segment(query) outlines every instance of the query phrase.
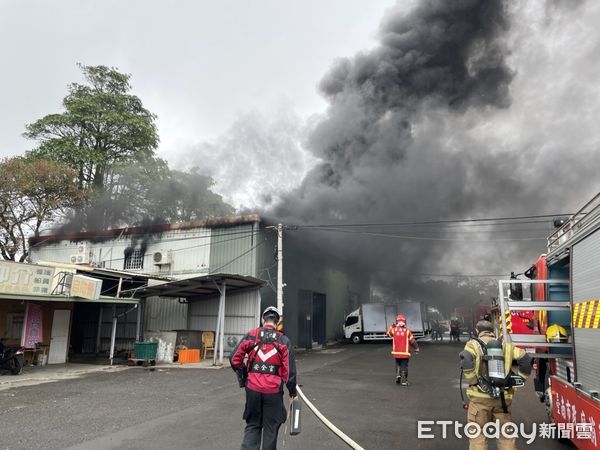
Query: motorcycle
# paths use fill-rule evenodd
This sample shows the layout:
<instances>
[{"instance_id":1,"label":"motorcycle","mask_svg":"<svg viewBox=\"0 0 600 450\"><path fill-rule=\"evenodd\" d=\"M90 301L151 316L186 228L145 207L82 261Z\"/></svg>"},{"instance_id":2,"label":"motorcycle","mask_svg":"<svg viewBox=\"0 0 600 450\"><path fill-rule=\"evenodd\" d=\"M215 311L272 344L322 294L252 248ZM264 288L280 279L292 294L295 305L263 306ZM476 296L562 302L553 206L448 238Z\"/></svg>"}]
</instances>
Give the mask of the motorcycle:
<instances>
[{"instance_id":1,"label":"motorcycle","mask_svg":"<svg viewBox=\"0 0 600 450\"><path fill-rule=\"evenodd\" d=\"M8 372L14 375L19 375L22 371L24 363L24 349L21 347L17 347L5 348L4 344L4 340L0 337L0 373L4 372Z\"/></svg>"}]
</instances>

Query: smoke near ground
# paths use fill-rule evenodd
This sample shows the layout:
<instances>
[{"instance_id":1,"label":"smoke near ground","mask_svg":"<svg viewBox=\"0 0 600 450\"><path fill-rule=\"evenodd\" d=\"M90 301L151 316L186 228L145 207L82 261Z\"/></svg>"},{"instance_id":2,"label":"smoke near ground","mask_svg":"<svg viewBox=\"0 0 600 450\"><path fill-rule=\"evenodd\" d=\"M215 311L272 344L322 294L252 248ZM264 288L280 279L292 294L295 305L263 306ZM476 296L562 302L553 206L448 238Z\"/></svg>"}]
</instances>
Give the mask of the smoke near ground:
<instances>
[{"instance_id":1,"label":"smoke near ground","mask_svg":"<svg viewBox=\"0 0 600 450\"><path fill-rule=\"evenodd\" d=\"M600 68L598 54L600 39L594 27L600 17L600 9L595 2L584 3L569 1L533 2L509 7L508 2L489 0L419 1L410 13L400 4L386 14L379 31L380 45L374 49L336 62L319 86L330 105L326 115L309 137L308 149L320 162L307 174L299 188L289 193L272 212L273 218L289 224L382 223L441 219L517 216L574 211L596 193L600 185L594 171L600 161L595 119L599 109L600 92L594 78ZM442 304L448 295L448 285L437 285L413 274L503 274L524 269L544 250L549 223L527 223L488 227L443 225L368 228L369 232L399 235L394 237L368 235L362 227L326 231L300 228L297 232L312 239L316 248L373 271L384 292L396 297L423 297ZM482 286L474 286L470 293L477 295ZM464 288L464 280L452 285Z\"/></svg>"}]
</instances>

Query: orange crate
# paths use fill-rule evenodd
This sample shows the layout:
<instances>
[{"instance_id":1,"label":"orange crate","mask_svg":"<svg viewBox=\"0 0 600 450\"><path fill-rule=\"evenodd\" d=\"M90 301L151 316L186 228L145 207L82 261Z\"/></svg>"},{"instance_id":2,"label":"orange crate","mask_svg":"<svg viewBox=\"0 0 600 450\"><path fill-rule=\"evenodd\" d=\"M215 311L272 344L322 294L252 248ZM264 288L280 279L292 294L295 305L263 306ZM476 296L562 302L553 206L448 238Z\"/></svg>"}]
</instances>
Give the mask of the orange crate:
<instances>
[{"instance_id":1,"label":"orange crate","mask_svg":"<svg viewBox=\"0 0 600 450\"><path fill-rule=\"evenodd\" d=\"M178 354L178 362L181 363L196 363L200 362L200 349L189 349L185 350L180 350Z\"/></svg>"}]
</instances>

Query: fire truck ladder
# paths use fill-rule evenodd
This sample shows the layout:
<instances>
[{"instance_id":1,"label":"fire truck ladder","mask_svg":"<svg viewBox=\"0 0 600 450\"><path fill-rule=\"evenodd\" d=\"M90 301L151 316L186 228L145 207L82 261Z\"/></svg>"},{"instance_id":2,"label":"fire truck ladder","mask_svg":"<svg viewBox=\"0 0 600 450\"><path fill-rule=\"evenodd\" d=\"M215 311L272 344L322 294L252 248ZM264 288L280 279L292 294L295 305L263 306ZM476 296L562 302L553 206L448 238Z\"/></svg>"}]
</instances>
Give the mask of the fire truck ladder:
<instances>
[{"instance_id":1,"label":"fire truck ladder","mask_svg":"<svg viewBox=\"0 0 600 450\"><path fill-rule=\"evenodd\" d=\"M551 353L556 349L568 349L572 351L572 343L570 335L567 343L548 343L544 334L516 334L508 332L507 328L506 313L512 311L566 311L570 313L570 301L534 301L530 298L521 300L512 300L510 294L510 284L542 284L549 285L551 284L566 285L570 284L568 280L527 280L512 279L508 280L499 280L499 296L500 316L502 323L502 330L505 341L511 343L516 346L522 347L535 358L572 358L571 354L567 353Z\"/></svg>"}]
</instances>

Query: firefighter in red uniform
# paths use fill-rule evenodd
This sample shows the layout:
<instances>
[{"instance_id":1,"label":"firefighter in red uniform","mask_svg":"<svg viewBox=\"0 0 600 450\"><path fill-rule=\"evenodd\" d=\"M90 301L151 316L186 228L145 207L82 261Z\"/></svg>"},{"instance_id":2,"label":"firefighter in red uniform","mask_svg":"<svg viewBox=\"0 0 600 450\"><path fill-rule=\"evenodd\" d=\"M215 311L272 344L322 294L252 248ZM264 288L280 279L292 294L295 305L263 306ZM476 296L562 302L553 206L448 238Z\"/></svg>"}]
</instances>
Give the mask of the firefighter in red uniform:
<instances>
[{"instance_id":1,"label":"firefighter in red uniform","mask_svg":"<svg viewBox=\"0 0 600 450\"><path fill-rule=\"evenodd\" d=\"M251 330L239 343L231 354L230 359L231 366L237 375L240 386L246 389L246 401L243 419L247 422L241 449L260 449L262 439L262 449L268 450L276 449L278 430L287 417L287 412L283 402L283 387L285 383L291 400L296 397L296 372L293 348L288 338L276 329L281 316L276 307L269 307L262 313L262 327Z\"/></svg>"},{"instance_id":2,"label":"firefighter in red uniform","mask_svg":"<svg viewBox=\"0 0 600 450\"><path fill-rule=\"evenodd\" d=\"M400 384L404 386L408 385L408 364L411 353L411 347L414 348L415 353L419 353L419 347L410 329L406 325L406 320L403 314L398 314L396 318L396 323L390 326L386 334L393 339L392 357L395 358L396 364L396 383Z\"/></svg>"}]
</instances>

